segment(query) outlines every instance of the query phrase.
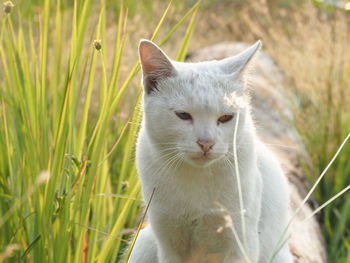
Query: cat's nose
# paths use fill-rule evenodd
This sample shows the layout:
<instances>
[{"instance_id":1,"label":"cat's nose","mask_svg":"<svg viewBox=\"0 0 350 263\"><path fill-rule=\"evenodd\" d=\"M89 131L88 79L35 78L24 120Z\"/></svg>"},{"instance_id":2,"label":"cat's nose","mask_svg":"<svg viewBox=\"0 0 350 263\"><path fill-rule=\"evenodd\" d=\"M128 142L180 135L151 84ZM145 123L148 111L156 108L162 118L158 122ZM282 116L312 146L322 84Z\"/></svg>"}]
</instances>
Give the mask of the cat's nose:
<instances>
[{"instance_id":1,"label":"cat's nose","mask_svg":"<svg viewBox=\"0 0 350 263\"><path fill-rule=\"evenodd\" d=\"M198 146L199 145L203 152L205 154L211 150L215 144L215 142L211 140L207 140L199 139L197 141Z\"/></svg>"}]
</instances>

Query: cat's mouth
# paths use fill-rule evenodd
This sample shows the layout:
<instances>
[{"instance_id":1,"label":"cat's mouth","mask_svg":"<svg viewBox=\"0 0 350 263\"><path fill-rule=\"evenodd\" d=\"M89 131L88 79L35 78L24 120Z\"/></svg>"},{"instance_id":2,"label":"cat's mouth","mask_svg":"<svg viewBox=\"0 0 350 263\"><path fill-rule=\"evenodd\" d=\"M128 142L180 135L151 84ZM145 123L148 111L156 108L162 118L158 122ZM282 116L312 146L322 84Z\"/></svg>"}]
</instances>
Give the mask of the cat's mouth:
<instances>
[{"instance_id":1,"label":"cat's mouth","mask_svg":"<svg viewBox=\"0 0 350 263\"><path fill-rule=\"evenodd\" d=\"M190 158L195 161L201 162L205 162L209 160L212 160L212 158L210 158L206 155L201 155L203 156L195 157Z\"/></svg>"},{"instance_id":2,"label":"cat's mouth","mask_svg":"<svg viewBox=\"0 0 350 263\"><path fill-rule=\"evenodd\" d=\"M204 165L208 165L215 161L216 160L220 159L220 156L222 155L219 155L211 153L204 154L202 153L197 153L193 154L190 154L189 156L190 162L196 165L200 165L200 166Z\"/></svg>"}]
</instances>

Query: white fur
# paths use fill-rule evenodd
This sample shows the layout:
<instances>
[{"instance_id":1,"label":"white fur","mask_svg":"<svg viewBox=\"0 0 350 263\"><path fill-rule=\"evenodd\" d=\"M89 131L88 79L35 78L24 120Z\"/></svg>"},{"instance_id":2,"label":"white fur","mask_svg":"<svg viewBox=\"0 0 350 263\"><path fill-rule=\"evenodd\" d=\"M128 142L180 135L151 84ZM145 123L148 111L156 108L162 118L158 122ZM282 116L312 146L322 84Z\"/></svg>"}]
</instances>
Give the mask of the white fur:
<instances>
[{"instance_id":1,"label":"white fur","mask_svg":"<svg viewBox=\"0 0 350 263\"><path fill-rule=\"evenodd\" d=\"M140 45L140 57L144 75L145 92L143 105L144 117L138 139L136 157L138 172L141 178L144 199L148 201L154 188L154 195L148 211L149 226L141 231L130 258L129 263L150 263L217 262L230 263L247 262L235 236L235 230L252 263L266 263L283 230L287 223L288 196L285 178L279 165L272 153L260 142L255 133L245 89L244 76L247 66L260 46L259 42L237 56L223 60L197 63L182 63L170 61L160 49L151 42L142 41ZM234 167L233 146L233 137L238 113L239 117L237 133L237 152L241 185L245 212L244 216L246 238L243 235L237 178ZM288 246L284 246L275 259L274 263L292 263ZM197 142L199 139L215 141L215 145L205 158ZM220 116L235 113L233 120L224 123L217 123ZM182 120L174 113L179 111L190 113L193 120ZM153 81L145 83L150 75Z\"/></svg>"}]
</instances>

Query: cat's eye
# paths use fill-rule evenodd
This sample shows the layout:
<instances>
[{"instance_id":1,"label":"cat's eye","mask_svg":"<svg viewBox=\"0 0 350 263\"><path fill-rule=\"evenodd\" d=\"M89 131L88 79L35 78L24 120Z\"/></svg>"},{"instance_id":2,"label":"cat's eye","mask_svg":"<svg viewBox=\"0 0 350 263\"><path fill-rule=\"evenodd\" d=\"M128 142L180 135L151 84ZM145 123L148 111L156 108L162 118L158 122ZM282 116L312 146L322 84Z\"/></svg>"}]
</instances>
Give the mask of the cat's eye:
<instances>
[{"instance_id":1,"label":"cat's eye","mask_svg":"<svg viewBox=\"0 0 350 263\"><path fill-rule=\"evenodd\" d=\"M180 119L185 120L192 120L192 117L189 113L185 112L175 112L175 113Z\"/></svg>"},{"instance_id":2,"label":"cat's eye","mask_svg":"<svg viewBox=\"0 0 350 263\"><path fill-rule=\"evenodd\" d=\"M227 115L223 115L218 119L218 123L225 123L231 120L232 120L233 116L233 114L225 114Z\"/></svg>"}]
</instances>

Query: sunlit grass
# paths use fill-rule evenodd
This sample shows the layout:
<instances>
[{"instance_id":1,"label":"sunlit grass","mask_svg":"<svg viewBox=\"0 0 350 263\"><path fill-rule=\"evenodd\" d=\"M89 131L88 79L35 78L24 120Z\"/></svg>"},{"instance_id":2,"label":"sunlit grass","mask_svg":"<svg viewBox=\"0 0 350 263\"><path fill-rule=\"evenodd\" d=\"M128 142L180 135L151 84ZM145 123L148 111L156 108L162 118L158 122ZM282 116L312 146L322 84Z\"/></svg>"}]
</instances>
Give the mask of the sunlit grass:
<instances>
[{"instance_id":1,"label":"sunlit grass","mask_svg":"<svg viewBox=\"0 0 350 263\"><path fill-rule=\"evenodd\" d=\"M126 245L125 238L121 233L124 228L136 227L140 206L140 185L133 162L135 140L140 120L140 112L136 110L130 120L118 117L125 111L130 111L137 105L137 100L126 101L125 92L132 87L136 99L139 90L129 85L140 69L137 59L122 81L120 74L127 34L128 11L121 6L119 10L115 43L107 43L107 13L105 0L96 5L93 1L74 1L72 12L67 12L59 1L44 0L38 22L31 19L21 20L21 6L17 5L1 20L0 43L0 120L0 165L0 255L1 261L48 262L114 262ZM179 48L179 56L184 57L193 29L198 7L196 3L163 37L159 34L171 5L165 10L151 38L162 45L170 40L173 33L188 23L183 43ZM113 55L109 54L108 45L114 45ZM96 18L96 9L99 14Z\"/></svg>"}]
</instances>

